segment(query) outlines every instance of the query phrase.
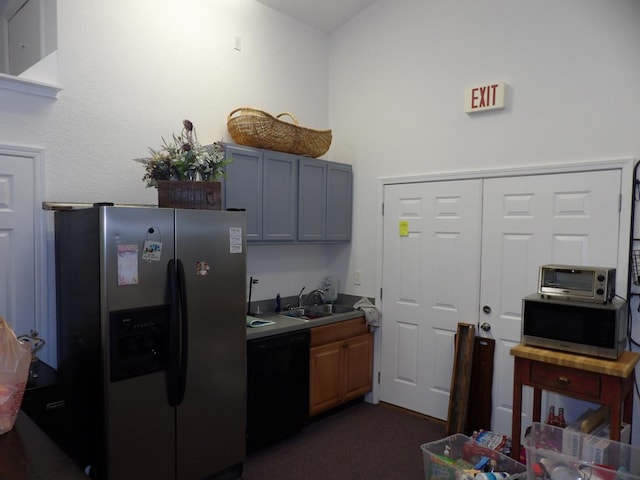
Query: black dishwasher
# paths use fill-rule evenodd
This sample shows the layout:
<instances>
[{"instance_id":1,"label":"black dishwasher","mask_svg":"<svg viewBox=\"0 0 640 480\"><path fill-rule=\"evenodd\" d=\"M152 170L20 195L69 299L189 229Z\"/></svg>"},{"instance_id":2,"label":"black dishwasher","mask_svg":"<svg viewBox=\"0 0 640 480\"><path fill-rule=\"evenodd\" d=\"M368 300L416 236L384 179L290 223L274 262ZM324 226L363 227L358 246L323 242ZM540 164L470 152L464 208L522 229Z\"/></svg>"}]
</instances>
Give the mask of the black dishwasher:
<instances>
[{"instance_id":1,"label":"black dishwasher","mask_svg":"<svg viewBox=\"0 0 640 480\"><path fill-rule=\"evenodd\" d=\"M309 399L309 363L310 329L297 331L247 341L248 367L247 433L247 451L254 451L300 430L308 419Z\"/></svg>"}]
</instances>

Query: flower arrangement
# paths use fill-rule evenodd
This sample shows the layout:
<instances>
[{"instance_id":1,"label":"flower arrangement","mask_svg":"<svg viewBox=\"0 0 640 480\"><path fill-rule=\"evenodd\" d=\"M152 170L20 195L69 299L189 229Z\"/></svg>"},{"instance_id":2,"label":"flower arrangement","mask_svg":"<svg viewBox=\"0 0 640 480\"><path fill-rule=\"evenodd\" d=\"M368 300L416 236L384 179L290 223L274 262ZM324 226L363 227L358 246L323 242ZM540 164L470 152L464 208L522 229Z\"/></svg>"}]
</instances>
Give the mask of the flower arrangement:
<instances>
[{"instance_id":1,"label":"flower arrangement","mask_svg":"<svg viewBox=\"0 0 640 480\"><path fill-rule=\"evenodd\" d=\"M231 159L225 158L223 142L218 141L208 145L202 145L198 140L196 132L192 122L184 119L182 132L178 135L172 134L172 139L169 143L162 137L163 144L159 150L149 149L152 157L146 158L138 158L134 160L145 164L145 173L142 179L146 182L146 187L157 187L159 180L193 181L197 180L206 181L214 181L224 175L224 167L230 163Z\"/></svg>"}]
</instances>

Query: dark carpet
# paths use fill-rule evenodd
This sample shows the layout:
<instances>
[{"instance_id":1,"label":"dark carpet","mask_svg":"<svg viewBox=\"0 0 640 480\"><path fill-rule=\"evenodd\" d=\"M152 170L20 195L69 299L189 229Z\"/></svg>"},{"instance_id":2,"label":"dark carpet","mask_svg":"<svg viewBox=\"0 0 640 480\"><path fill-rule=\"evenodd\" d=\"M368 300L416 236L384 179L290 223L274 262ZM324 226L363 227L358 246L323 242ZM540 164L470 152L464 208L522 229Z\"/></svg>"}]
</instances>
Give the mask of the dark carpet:
<instances>
[{"instance_id":1,"label":"dark carpet","mask_svg":"<svg viewBox=\"0 0 640 480\"><path fill-rule=\"evenodd\" d=\"M294 436L251 454L246 458L243 480L393 480L397 479L416 480L425 478L422 455L420 445L445 437L445 426L420 416L386 404L373 405L361 402L315 421Z\"/></svg>"}]
</instances>

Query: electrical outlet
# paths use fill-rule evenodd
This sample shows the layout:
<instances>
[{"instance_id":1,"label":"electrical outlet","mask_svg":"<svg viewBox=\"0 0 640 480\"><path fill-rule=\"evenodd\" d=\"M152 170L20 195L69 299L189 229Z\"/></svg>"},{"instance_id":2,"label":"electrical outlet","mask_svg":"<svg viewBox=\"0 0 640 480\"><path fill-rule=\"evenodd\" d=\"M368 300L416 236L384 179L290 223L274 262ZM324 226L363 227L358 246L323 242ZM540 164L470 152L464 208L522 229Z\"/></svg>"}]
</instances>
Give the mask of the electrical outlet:
<instances>
[{"instance_id":1,"label":"electrical outlet","mask_svg":"<svg viewBox=\"0 0 640 480\"><path fill-rule=\"evenodd\" d=\"M241 51L242 49L242 39L239 35L235 35L234 37L233 48L238 51Z\"/></svg>"},{"instance_id":2,"label":"electrical outlet","mask_svg":"<svg viewBox=\"0 0 640 480\"><path fill-rule=\"evenodd\" d=\"M361 271L355 271L354 274L354 284L357 285L361 285L362 277L361 279L362 273Z\"/></svg>"}]
</instances>

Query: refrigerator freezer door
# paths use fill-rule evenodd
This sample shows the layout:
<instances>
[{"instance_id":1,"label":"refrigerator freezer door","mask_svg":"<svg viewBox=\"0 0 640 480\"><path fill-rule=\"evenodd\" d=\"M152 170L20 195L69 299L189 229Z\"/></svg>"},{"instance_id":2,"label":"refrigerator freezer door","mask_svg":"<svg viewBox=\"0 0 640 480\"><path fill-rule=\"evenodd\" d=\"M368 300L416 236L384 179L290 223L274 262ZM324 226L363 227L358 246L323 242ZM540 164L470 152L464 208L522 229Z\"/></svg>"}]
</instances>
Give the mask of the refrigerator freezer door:
<instances>
[{"instance_id":1,"label":"refrigerator freezer door","mask_svg":"<svg viewBox=\"0 0 640 480\"><path fill-rule=\"evenodd\" d=\"M108 480L149 479L175 479L175 409L168 404L166 381L167 357L166 337L168 333L167 264L174 259L174 215L171 209L125 208L104 208L103 216L101 278L102 316L104 363Z\"/></svg>"},{"instance_id":2,"label":"refrigerator freezer door","mask_svg":"<svg viewBox=\"0 0 640 480\"><path fill-rule=\"evenodd\" d=\"M245 212L190 210L176 210L176 256L183 265L186 291L188 347L185 389L182 402L177 408L177 479L200 479L242 463L245 457L246 403L246 338L245 329L246 265Z\"/></svg>"}]
</instances>

